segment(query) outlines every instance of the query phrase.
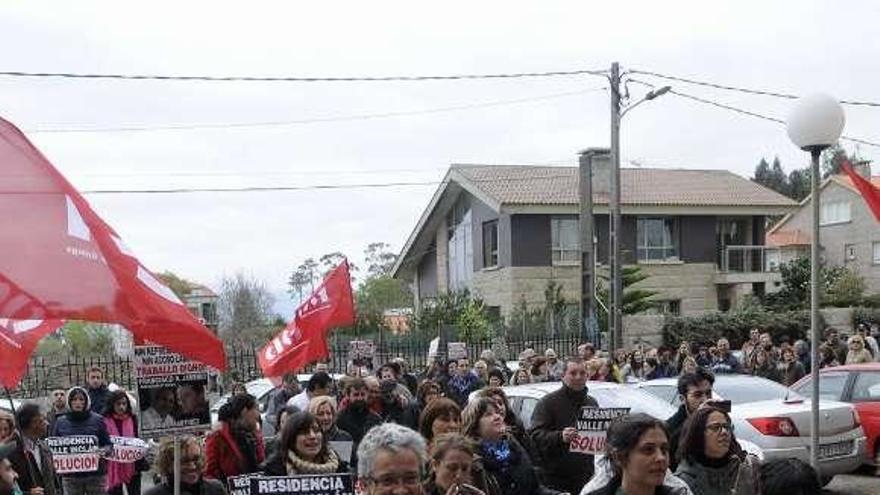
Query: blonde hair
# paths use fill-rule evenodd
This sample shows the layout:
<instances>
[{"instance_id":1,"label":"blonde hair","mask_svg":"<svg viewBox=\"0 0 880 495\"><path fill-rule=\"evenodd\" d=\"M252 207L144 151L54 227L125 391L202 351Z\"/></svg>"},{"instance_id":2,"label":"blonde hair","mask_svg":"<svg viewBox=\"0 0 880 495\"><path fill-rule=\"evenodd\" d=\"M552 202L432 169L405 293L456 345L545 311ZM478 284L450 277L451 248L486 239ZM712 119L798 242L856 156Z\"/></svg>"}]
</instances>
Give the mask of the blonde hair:
<instances>
[{"instance_id":1,"label":"blonde hair","mask_svg":"<svg viewBox=\"0 0 880 495\"><path fill-rule=\"evenodd\" d=\"M335 417L337 410L337 404L336 400L332 397L328 396L319 396L311 399L308 406L308 412L314 416L317 416L317 413L321 406L325 405L325 404L330 406Z\"/></svg>"},{"instance_id":2,"label":"blonde hair","mask_svg":"<svg viewBox=\"0 0 880 495\"><path fill-rule=\"evenodd\" d=\"M153 466L153 471L166 479L172 479L174 472L174 438L165 438L160 445ZM179 438L181 454L183 456L185 450L191 446L197 447L199 451L198 471L201 472L204 465L204 450L201 442L197 437L190 435L184 435Z\"/></svg>"}]
</instances>

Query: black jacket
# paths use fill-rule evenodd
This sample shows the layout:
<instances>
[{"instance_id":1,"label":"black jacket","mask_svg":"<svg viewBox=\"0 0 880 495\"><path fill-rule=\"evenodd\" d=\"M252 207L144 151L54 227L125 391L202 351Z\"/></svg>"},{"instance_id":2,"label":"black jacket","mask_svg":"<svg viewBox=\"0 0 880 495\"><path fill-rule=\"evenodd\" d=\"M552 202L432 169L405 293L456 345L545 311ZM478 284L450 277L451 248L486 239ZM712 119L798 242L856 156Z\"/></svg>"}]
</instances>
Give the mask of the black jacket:
<instances>
[{"instance_id":1,"label":"black jacket","mask_svg":"<svg viewBox=\"0 0 880 495\"><path fill-rule=\"evenodd\" d=\"M674 415L667 420L666 425L669 435L669 465L671 470L675 472L678 462L677 453L678 445L683 425L687 419L688 415L685 404L682 404Z\"/></svg>"},{"instance_id":2,"label":"black jacket","mask_svg":"<svg viewBox=\"0 0 880 495\"><path fill-rule=\"evenodd\" d=\"M221 482L217 480L204 478L196 485L189 486L181 483L180 495L226 495L227 493L225 488ZM174 495L174 485L166 481L154 486L145 492L145 495Z\"/></svg>"},{"instance_id":3,"label":"black jacket","mask_svg":"<svg viewBox=\"0 0 880 495\"><path fill-rule=\"evenodd\" d=\"M88 388L87 391L89 396L90 408L91 411L97 414L103 414L106 400L110 393L109 388L105 385L103 385L96 389Z\"/></svg>"},{"instance_id":4,"label":"black jacket","mask_svg":"<svg viewBox=\"0 0 880 495\"><path fill-rule=\"evenodd\" d=\"M40 458L39 465L34 457L25 451L24 440L19 433L16 433L16 448L8 458L18 476L18 483L23 492L27 493L33 488L38 487L43 488L45 495L54 495L61 492L56 486L56 478L51 451L41 442L36 443Z\"/></svg>"},{"instance_id":5,"label":"black jacket","mask_svg":"<svg viewBox=\"0 0 880 495\"><path fill-rule=\"evenodd\" d=\"M511 458L508 466L504 467L500 465L492 459L478 454L477 465L477 470L483 470L489 480L489 485L500 494L507 495L559 495L556 491L544 487L538 478L528 455L515 439L508 437L511 454Z\"/></svg>"},{"instance_id":6,"label":"black jacket","mask_svg":"<svg viewBox=\"0 0 880 495\"><path fill-rule=\"evenodd\" d=\"M578 392L562 385L559 389L544 396L537 404L533 413L529 432L542 464L545 480L550 487L563 492L578 494L593 474L593 455L569 452L569 444L562 440L562 430L567 427L575 427L582 407L587 406L598 407L596 400L588 394L588 389Z\"/></svg>"}]
</instances>

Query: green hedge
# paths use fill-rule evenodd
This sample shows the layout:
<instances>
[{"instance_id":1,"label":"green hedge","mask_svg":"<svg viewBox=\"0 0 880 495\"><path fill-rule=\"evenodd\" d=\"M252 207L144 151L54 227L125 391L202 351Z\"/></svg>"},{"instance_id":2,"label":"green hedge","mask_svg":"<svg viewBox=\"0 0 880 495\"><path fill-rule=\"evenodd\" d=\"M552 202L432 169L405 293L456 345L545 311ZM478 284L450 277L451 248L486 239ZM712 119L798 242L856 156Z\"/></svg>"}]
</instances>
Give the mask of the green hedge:
<instances>
[{"instance_id":1,"label":"green hedge","mask_svg":"<svg viewBox=\"0 0 880 495\"><path fill-rule=\"evenodd\" d=\"M734 349L739 348L747 338L752 328L758 328L765 332L769 332L777 343L782 336L788 336L791 342L809 335L810 325L810 316L809 311L772 312L759 310L737 312L714 312L698 316L690 316L668 317L664 324L663 331L664 343L669 346L676 346L683 340L698 343L716 342L720 337L726 337ZM820 329L825 325L820 320Z\"/></svg>"},{"instance_id":2,"label":"green hedge","mask_svg":"<svg viewBox=\"0 0 880 495\"><path fill-rule=\"evenodd\" d=\"M877 323L880 324L880 308L872 307L860 307L858 308L854 308L853 313L853 323L854 327L859 324L863 323L869 326L873 323Z\"/></svg>"}]
</instances>

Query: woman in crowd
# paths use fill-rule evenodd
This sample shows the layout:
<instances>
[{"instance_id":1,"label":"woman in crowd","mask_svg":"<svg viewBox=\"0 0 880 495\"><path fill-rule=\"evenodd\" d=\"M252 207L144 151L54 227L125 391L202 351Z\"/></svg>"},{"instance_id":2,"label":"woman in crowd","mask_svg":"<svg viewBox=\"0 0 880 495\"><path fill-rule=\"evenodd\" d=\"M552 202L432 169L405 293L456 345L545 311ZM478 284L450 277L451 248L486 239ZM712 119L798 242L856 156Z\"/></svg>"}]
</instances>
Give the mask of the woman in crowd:
<instances>
[{"instance_id":1,"label":"woman in crowd","mask_svg":"<svg viewBox=\"0 0 880 495\"><path fill-rule=\"evenodd\" d=\"M442 386L438 383L432 380L424 380L417 386L416 397L420 411L424 410L431 402L442 397Z\"/></svg>"},{"instance_id":2,"label":"woman in crowd","mask_svg":"<svg viewBox=\"0 0 880 495\"><path fill-rule=\"evenodd\" d=\"M483 360L481 359L474 362L473 369L474 372L482 383L486 383L488 379L488 364Z\"/></svg>"},{"instance_id":3,"label":"woman in crowd","mask_svg":"<svg viewBox=\"0 0 880 495\"><path fill-rule=\"evenodd\" d=\"M113 447L103 417L91 411L91 400L86 389L81 387L73 387L67 391L67 401L68 412L57 417L50 436L58 437L79 436L92 436L97 437L98 448L106 451ZM101 460L97 471L89 472L77 472L60 474L64 495L82 495L106 492L106 461Z\"/></svg>"},{"instance_id":4,"label":"woman in crowd","mask_svg":"<svg viewBox=\"0 0 880 495\"><path fill-rule=\"evenodd\" d=\"M597 472L580 493L584 495L615 495L619 493L630 495L644 494L659 495L682 495L689 494L687 486L679 479L668 473L669 461L669 435L663 422L644 414L634 414L621 417L612 422L607 432L606 449L605 457L598 466Z\"/></svg>"},{"instance_id":5,"label":"woman in crowd","mask_svg":"<svg viewBox=\"0 0 880 495\"><path fill-rule=\"evenodd\" d=\"M706 345L700 345L695 359L699 367L707 368L707 369L711 367L712 361L712 355L709 349Z\"/></svg>"},{"instance_id":6,"label":"woman in crowd","mask_svg":"<svg viewBox=\"0 0 880 495\"><path fill-rule=\"evenodd\" d=\"M12 440L15 432L15 425L14 416L6 410L0 410L0 444L8 442Z\"/></svg>"},{"instance_id":7,"label":"woman in crowd","mask_svg":"<svg viewBox=\"0 0 880 495\"><path fill-rule=\"evenodd\" d=\"M480 391L479 396L484 397L492 401L499 413L503 417L507 434L519 442L522 447L532 455L537 452L534 448L530 437L523 424L510 407L508 399L504 391L500 388L494 388L490 387ZM536 460L532 459L534 464L537 464Z\"/></svg>"},{"instance_id":8,"label":"woman in crowd","mask_svg":"<svg viewBox=\"0 0 880 495\"><path fill-rule=\"evenodd\" d=\"M133 413L128 396L123 390L117 390L110 393L107 397L104 405L103 418L109 435L119 437L138 438L137 418ZM140 494L141 479L140 472L148 469L144 462L128 463L108 461L107 466L107 491L109 495L122 495L124 486L128 494Z\"/></svg>"},{"instance_id":9,"label":"woman in crowd","mask_svg":"<svg viewBox=\"0 0 880 495\"><path fill-rule=\"evenodd\" d=\"M207 435L205 445L206 454L205 477L221 480L225 485L227 477L256 472L265 458L265 449L263 439L258 427L260 420L260 411L254 396L247 394L231 396L228 402L220 407L218 414L219 422L211 433Z\"/></svg>"},{"instance_id":10,"label":"woman in crowd","mask_svg":"<svg viewBox=\"0 0 880 495\"><path fill-rule=\"evenodd\" d=\"M441 398L434 401L427 407L423 410L419 419L419 430L429 446L435 436L445 433L451 433L460 432L461 426L461 408L451 399Z\"/></svg>"},{"instance_id":11,"label":"woman in crowd","mask_svg":"<svg viewBox=\"0 0 880 495\"><path fill-rule=\"evenodd\" d=\"M227 495L224 485L217 480L202 478L202 472L204 457L199 439L189 434L180 438L180 494L185 495ZM154 472L160 476L162 481L145 492L145 495L174 495L174 439L165 439L159 447L153 468Z\"/></svg>"},{"instance_id":12,"label":"woman in crowd","mask_svg":"<svg viewBox=\"0 0 880 495\"><path fill-rule=\"evenodd\" d=\"M336 452L329 447L327 438L323 433L317 419L311 414L307 412L299 412L290 417L282 428L280 442L272 457L264 464L263 471L266 475L273 476L298 475L312 475L348 472L348 463L342 460Z\"/></svg>"},{"instance_id":13,"label":"woman in crowd","mask_svg":"<svg viewBox=\"0 0 880 495\"><path fill-rule=\"evenodd\" d=\"M494 484L491 488L486 476L479 463L473 462L476 453L473 441L458 433L450 433L437 436L429 451L430 465L430 473L423 490L424 495L444 495L457 493L463 495L501 495Z\"/></svg>"},{"instance_id":14,"label":"woman in crowd","mask_svg":"<svg viewBox=\"0 0 880 495\"><path fill-rule=\"evenodd\" d=\"M860 335L856 334L848 338L848 350L845 364L856 364L873 362L873 358L870 352L866 347L864 338Z\"/></svg>"},{"instance_id":15,"label":"woman in crowd","mask_svg":"<svg viewBox=\"0 0 880 495\"><path fill-rule=\"evenodd\" d=\"M694 357L689 356L682 360L680 371L680 375L688 374L691 373L695 373L699 367Z\"/></svg>"},{"instance_id":16,"label":"woman in crowd","mask_svg":"<svg viewBox=\"0 0 880 495\"><path fill-rule=\"evenodd\" d=\"M734 436L730 416L725 412L712 406L705 406L692 413L682 428L678 452L680 460L676 473L690 488L695 494L706 495L751 495L759 492L758 465L754 457L745 453L739 445Z\"/></svg>"},{"instance_id":17,"label":"woman in crowd","mask_svg":"<svg viewBox=\"0 0 880 495\"><path fill-rule=\"evenodd\" d=\"M531 378L527 370L523 368L519 368L512 376L510 382L511 385L518 385L531 383Z\"/></svg>"},{"instance_id":18,"label":"woman in crowd","mask_svg":"<svg viewBox=\"0 0 880 495\"><path fill-rule=\"evenodd\" d=\"M557 493L541 486L528 454L516 440L507 435L503 417L492 401L486 398L478 398L468 404L462 414L464 434L478 443L477 454L487 475L491 477L504 495L535 495L542 492Z\"/></svg>"},{"instance_id":19,"label":"woman in crowd","mask_svg":"<svg viewBox=\"0 0 880 495\"><path fill-rule=\"evenodd\" d=\"M545 382L549 381L549 366L545 357L536 357L533 362L530 369L531 382L534 383Z\"/></svg>"},{"instance_id":20,"label":"woman in crowd","mask_svg":"<svg viewBox=\"0 0 880 495\"><path fill-rule=\"evenodd\" d=\"M787 348L781 352L782 362L782 370L781 383L787 387L792 385L803 377L806 373L803 365L798 358L795 348Z\"/></svg>"},{"instance_id":21,"label":"woman in crowd","mask_svg":"<svg viewBox=\"0 0 880 495\"><path fill-rule=\"evenodd\" d=\"M775 362L772 361L771 356L763 347L755 347L752 351L752 361L749 367L753 375L765 378L777 382L781 382L781 377Z\"/></svg>"},{"instance_id":22,"label":"woman in crowd","mask_svg":"<svg viewBox=\"0 0 880 495\"><path fill-rule=\"evenodd\" d=\"M822 369L822 368L839 366L840 364L837 359L836 354L834 348L826 343L824 343L819 346L819 368Z\"/></svg>"},{"instance_id":23,"label":"woman in crowd","mask_svg":"<svg viewBox=\"0 0 880 495\"><path fill-rule=\"evenodd\" d=\"M337 441L352 441L353 439L349 433L339 428L336 423L337 409L336 400L329 396L319 396L311 399L309 405L308 412L317 419L323 435L328 442Z\"/></svg>"},{"instance_id":24,"label":"woman in crowd","mask_svg":"<svg viewBox=\"0 0 880 495\"><path fill-rule=\"evenodd\" d=\"M647 372L644 366L644 356L640 350L637 349L632 352L629 362L622 367L621 371L621 375L624 383L635 381L642 381L646 379Z\"/></svg>"},{"instance_id":25,"label":"woman in crowd","mask_svg":"<svg viewBox=\"0 0 880 495\"><path fill-rule=\"evenodd\" d=\"M494 368L488 372L488 380L487 385L491 387L499 387L503 386L505 382L504 373L500 369Z\"/></svg>"}]
</instances>

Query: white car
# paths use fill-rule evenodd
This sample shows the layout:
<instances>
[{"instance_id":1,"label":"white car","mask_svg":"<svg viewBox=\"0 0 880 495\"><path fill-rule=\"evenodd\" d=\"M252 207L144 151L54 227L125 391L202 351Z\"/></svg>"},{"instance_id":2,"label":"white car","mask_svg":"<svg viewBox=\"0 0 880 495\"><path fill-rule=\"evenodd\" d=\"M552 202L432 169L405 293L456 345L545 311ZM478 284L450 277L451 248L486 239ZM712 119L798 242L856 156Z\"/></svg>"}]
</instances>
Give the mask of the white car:
<instances>
[{"instance_id":1,"label":"white car","mask_svg":"<svg viewBox=\"0 0 880 495\"><path fill-rule=\"evenodd\" d=\"M715 399L731 400L731 416L736 437L756 444L763 451L765 459L796 458L809 463L811 405L809 400L778 383L759 377L747 375L717 375L712 391ZM834 401L820 400L820 417L819 462L823 482L827 482L835 475L848 473L857 469L865 460L866 438L855 410L850 404ZM630 386L650 393L677 408L680 404L676 378L665 378L636 383Z\"/></svg>"}]
</instances>

